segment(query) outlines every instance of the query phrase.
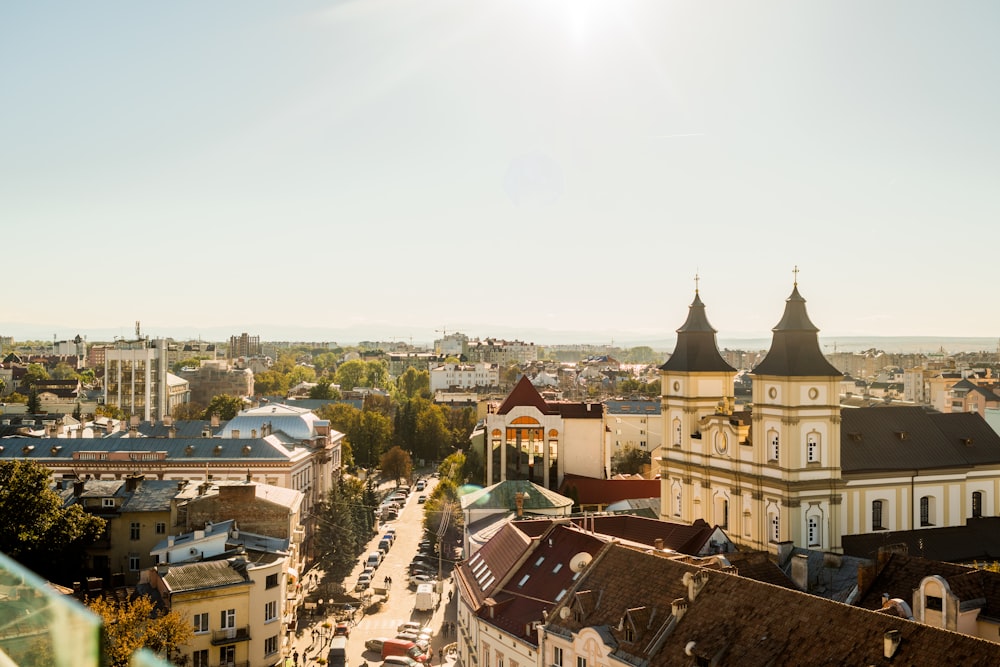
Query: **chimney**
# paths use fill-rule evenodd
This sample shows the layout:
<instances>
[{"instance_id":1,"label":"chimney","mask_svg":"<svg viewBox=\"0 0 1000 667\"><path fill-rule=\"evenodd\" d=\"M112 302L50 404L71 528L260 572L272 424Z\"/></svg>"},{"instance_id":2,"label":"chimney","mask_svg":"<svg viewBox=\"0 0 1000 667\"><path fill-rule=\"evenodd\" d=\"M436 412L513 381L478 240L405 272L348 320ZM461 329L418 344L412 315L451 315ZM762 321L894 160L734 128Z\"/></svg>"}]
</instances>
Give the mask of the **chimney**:
<instances>
[{"instance_id":1,"label":"chimney","mask_svg":"<svg viewBox=\"0 0 1000 667\"><path fill-rule=\"evenodd\" d=\"M217 428L219 425L219 417L217 413L213 413L210 420L210 424L212 428Z\"/></svg>"},{"instance_id":2,"label":"chimney","mask_svg":"<svg viewBox=\"0 0 1000 667\"><path fill-rule=\"evenodd\" d=\"M893 658L901 642L901 632L898 630L892 630L885 632L883 641L884 643L884 656L887 660Z\"/></svg>"},{"instance_id":3,"label":"chimney","mask_svg":"<svg viewBox=\"0 0 1000 667\"><path fill-rule=\"evenodd\" d=\"M240 430L238 429L233 429L232 432L232 438L235 439L239 439L240 437Z\"/></svg>"},{"instance_id":4,"label":"chimney","mask_svg":"<svg viewBox=\"0 0 1000 667\"><path fill-rule=\"evenodd\" d=\"M517 516L518 518L522 518L523 516L524 494L521 492L517 492L515 495L515 501Z\"/></svg>"},{"instance_id":5,"label":"chimney","mask_svg":"<svg viewBox=\"0 0 1000 667\"><path fill-rule=\"evenodd\" d=\"M677 598L672 601L671 606L671 613L675 620L675 623L679 622L688 609L688 602L683 598Z\"/></svg>"},{"instance_id":6,"label":"chimney","mask_svg":"<svg viewBox=\"0 0 1000 667\"><path fill-rule=\"evenodd\" d=\"M73 482L73 495L76 497L80 497L85 489L85 482L82 480L77 480Z\"/></svg>"},{"instance_id":7,"label":"chimney","mask_svg":"<svg viewBox=\"0 0 1000 667\"><path fill-rule=\"evenodd\" d=\"M796 554L793 558L791 564L791 578L797 587L802 591L807 591L808 587L809 567L807 554Z\"/></svg>"},{"instance_id":8,"label":"chimney","mask_svg":"<svg viewBox=\"0 0 1000 667\"><path fill-rule=\"evenodd\" d=\"M168 439L172 439L175 438L177 431L176 427L172 425L171 424L168 428L167 435Z\"/></svg>"},{"instance_id":9,"label":"chimney","mask_svg":"<svg viewBox=\"0 0 1000 667\"><path fill-rule=\"evenodd\" d=\"M125 481L126 492L135 492L138 488L144 479L144 475L139 474L137 475L130 475L126 476Z\"/></svg>"},{"instance_id":10,"label":"chimney","mask_svg":"<svg viewBox=\"0 0 1000 667\"><path fill-rule=\"evenodd\" d=\"M664 543L662 538L655 538L654 541L654 547L656 550L660 550L662 551L664 547Z\"/></svg>"}]
</instances>

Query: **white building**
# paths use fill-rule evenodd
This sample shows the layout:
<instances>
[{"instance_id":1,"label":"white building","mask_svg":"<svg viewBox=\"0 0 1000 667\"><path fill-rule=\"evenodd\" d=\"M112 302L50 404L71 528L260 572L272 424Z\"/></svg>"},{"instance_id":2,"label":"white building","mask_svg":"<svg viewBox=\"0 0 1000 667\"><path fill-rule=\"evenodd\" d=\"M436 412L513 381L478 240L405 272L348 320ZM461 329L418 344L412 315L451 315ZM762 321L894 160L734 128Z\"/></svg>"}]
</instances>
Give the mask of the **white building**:
<instances>
[{"instance_id":1,"label":"white building","mask_svg":"<svg viewBox=\"0 0 1000 667\"><path fill-rule=\"evenodd\" d=\"M430 389L432 393L442 390L486 390L490 388L499 386L499 367L495 364L481 362L472 364L457 363L440 365L430 370Z\"/></svg>"}]
</instances>

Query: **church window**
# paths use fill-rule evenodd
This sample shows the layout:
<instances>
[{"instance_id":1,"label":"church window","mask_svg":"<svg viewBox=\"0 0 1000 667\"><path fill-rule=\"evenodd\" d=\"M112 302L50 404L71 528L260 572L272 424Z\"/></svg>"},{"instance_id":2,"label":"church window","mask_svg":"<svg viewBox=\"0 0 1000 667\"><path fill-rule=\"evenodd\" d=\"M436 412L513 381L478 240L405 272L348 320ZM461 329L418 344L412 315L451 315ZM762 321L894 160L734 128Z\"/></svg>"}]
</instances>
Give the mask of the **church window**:
<instances>
[{"instance_id":1,"label":"church window","mask_svg":"<svg viewBox=\"0 0 1000 667\"><path fill-rule=\"evenodd\" d=\"M779 513L775 512L770 514L770 531L771 533L770 538L772 542L780 542L780 518Z\"/></svg>"},{"instance_id":2,"label":"church window","mask_svg":"<svg viewBox=\"0 0 1000 667\"><path fill-rule=\"evenodd\" d=\"M768 460L775 462L779 460L780 449L779 442L779 436L777 431L772 430L768 432L768 441L769 447L768 456Z\"/></svg>"},{"instance_id":3,"label":"church window","mask_svg":"<svg viewBox=\"0 0 1000 667\"><path fill-rule=\"evenodd\" d=\"M808 543L809 547L817 547L821 546L820 539L820 522L818 516L808 516L807 523Z\"/></svg>"},{"instance_id":4,"label":"church window","mask_svg":"<svg viewBox=\"0 0 1000 667\"><path fill-rule=\"evenodd\" d=\"M682 428L681 423L679 419L673 419L674 444L675 447L680 447L682 443Z\"/></svg>"},{"instance_id":5,"label":"church window","mask_svg":"<svg viewBox=\"0 0 1000 667\"><path fill-rule=\"evenodd\" d=\"M678 489L675 493L675 504L674 515L678 517L682 516L682 492Z\"/></svg>"},{"instance_id":6,"label":"church window","mask_svg":"<svg viewBox=\"0 0 1000 667\"><path fill-rule=\"evenodd\" d=\"M724 529L728 529L729 502L727 498L721 495L718 495L715 500L715 523Z\"/></svg>"},{"instance_id":7,"label":"church window","mask_svg":"<svg viewBox=\"0 0 1000 667\"><path fill-rule=\"evenodd\" d=\"M872 503L872 530L884 530L886 529L883 522L883 512L884 500L874 500Z\"/></svg>"},{"instance_id":8,"label":"church window","mask_svg":"<svg viewBox=\"0 0 1000 667\"><path fill-rule=\"evenodd\" d=\"M806 445L807 449L806 456L807 463L815 463L820 461L820 453L819 438L818 434L814 432L810 432L807 436L807 441Z\"/></svg>"},{"instance_id":9,"label":"church window","mask_svg":"<svg viewBox=\"0 0 1000 667\"><path fill-rule=\"evenodd\" d=\"M982 517L982 505L983 495L981 491L974 491L972 494L972 518L978 518Z\"/></svg>"},{"instance_id":10,"label":"church window","mask_svg":"<svg viewBox=\"0 0 1000 667\"><path fill-rule=\"evenodd\" d=\"M935 507L934 498L930 496L924 496L920 498L919 506L920 508L920 526L923 527L933 526L934 525L933 521L935 512Z\"/></svg>"}]
</instances>

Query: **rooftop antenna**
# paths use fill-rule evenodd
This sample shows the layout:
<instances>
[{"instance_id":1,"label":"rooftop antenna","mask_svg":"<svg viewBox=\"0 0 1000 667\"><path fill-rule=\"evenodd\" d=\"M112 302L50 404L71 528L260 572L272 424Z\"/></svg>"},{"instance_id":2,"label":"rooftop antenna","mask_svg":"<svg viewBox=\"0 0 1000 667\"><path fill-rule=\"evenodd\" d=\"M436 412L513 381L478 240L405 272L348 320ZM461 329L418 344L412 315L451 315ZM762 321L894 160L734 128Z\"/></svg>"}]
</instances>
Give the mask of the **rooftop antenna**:
<instances>
[{"instance_id":1,"label":"rooftop antenna","mask_svg":"<svg viewBox=\"0 0 1000 667\"><path fill-rule=\"evenodd\" d=\"M137 340L141 338L140 329L140 321L137 320L135 323L135 332L136 338Z\"/></svg>"}]
</instances>

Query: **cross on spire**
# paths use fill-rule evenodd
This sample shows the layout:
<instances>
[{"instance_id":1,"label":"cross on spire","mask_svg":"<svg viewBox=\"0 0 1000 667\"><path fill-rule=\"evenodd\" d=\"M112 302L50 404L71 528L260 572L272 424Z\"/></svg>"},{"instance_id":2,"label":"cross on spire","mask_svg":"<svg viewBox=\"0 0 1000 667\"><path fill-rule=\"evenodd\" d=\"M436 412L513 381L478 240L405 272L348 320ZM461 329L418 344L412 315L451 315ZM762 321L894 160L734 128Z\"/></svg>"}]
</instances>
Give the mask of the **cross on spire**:
<instances>
[{"instance_id":1,"label":"cross on spire","mask_svg":"<svg viewBox=\"0 0 1000 667\"><path fill-rule=\"evenodd\" d=\"M796 264L793 269L794 281L794 286L797 287L797 278L799 271L799 270Z\"/></svg>"},{"instance_id":2,"label":"cross on spire","mask_svg":"<svg viewBox=\"0 0 1000 667\"><path fill-rule=\"evenodd\" d=\"M700 278L698 273L696 269L696 273L694 277L694 278L696 289L696 294L698 293L699 289L699 282Z\"/></svg>"}]
</instances>

